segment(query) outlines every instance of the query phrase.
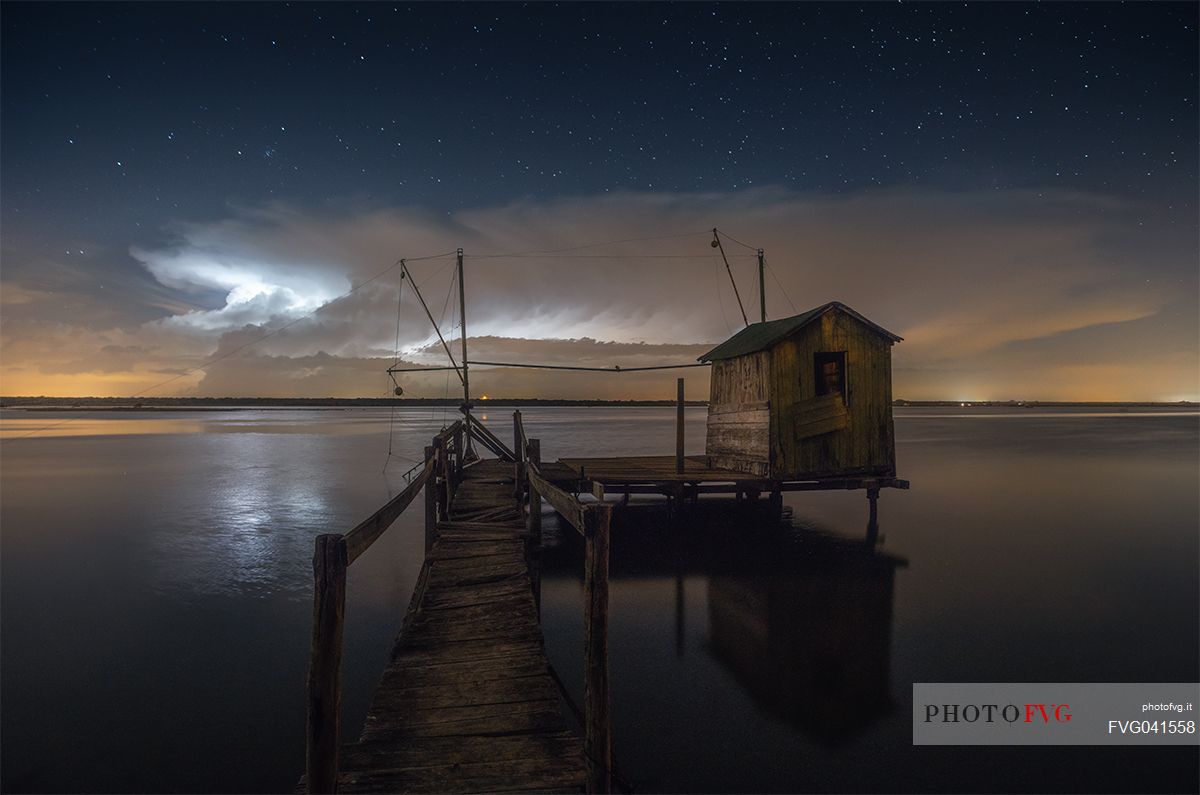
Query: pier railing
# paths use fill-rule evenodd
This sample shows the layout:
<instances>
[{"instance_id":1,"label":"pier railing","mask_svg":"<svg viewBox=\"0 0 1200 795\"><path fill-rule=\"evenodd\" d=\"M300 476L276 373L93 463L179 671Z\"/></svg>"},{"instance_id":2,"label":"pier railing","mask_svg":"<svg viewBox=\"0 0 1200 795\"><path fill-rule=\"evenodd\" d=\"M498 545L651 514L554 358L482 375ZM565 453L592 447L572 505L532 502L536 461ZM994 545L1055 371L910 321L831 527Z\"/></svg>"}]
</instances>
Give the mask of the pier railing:
<instances>
[{"instance_id":1,"label":"pier railing","mask_svg":"<svg viewBox=\"0 0 1200 795\"><path fill-rule=\"evenodd\" d=\"M609 548L612 506L601 502L584 504L574 495L549 482L542 474L539 440L526 438L520 412L514 413L514 439L520 451L515 464L519 488L523 481L528 499L527 530L534 553L530 565L535 598L540 610L540 564L537 559L541 544L541 500L545 499L569 525L582 535L585 545L584 602L585 662L583 723L584 727L584 748L588 769L586 792L609 793L612 787L612 751L610 717L609 664L608 656Z\"/></svg>"},{"instance_id":2,"label":"pier railing","mask_svg":"<svg viewBox=\"0 0 1200 795\"><path fill-rule=\"evenodd\" d=\"M406 473L407 487L365 520L344 534L324 534L316 537L313 561L314 583L312 636L307 691L306 787L309 793L336 793L340 736L340 669L343 645L346 580L347 569L390 527L424 488L426 549L432 544L437 518L444 518L450 500L461 479L463 460L463 423L456 422L439 433L425 449L425 459Z\"/></svg>"}]
</instances>

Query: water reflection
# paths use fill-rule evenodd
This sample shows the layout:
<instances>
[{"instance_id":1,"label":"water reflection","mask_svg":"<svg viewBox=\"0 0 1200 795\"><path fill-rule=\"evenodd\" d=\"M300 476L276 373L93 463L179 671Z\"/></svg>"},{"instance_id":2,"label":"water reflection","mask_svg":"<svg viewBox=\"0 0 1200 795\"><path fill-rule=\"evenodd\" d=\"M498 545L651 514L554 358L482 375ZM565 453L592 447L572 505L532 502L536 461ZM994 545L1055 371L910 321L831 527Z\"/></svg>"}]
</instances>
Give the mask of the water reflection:
<instances>
[{"instance_id":1,"label":"water reflection","mask_svg":"<svg viewBox=\"0 0 1200 795\"><path fill-rule=\"evenodd\" d=\"M896 569L908 566L908 560L869 545L849 527L837 532L810 523L770 522L734 500L704 499L701 508L674 522L662 504L633 504L616 510L610 561L613 630L610 649L615 671L629 665L620 686L641 694L635 712L618 715L646 720L653 703L661 703L664 724L693 708L699 711L690 718L722 725L691 699L698 693L717 694L722 703L744 704L741 721L754 712L778 739L841 747L856 737L892 708L892 636ZM545 532L543 617L552 629L547 638L553 654L566 650L555 663L573 677L582 636L559 644L560 623L581 607L563 604L564 592L579 598L581 543L574 532L548 521ZM628 754L630 737L617 736L618 747ZM566 592L560 584L570 581L575 587Z\"/></svg>"},{"instance_id":2,"label":"water reflection","mask_svg":"<svg viewBox=\"0 0 1200 795\"><path fill-rule=\"evenodd\" d=\"M207 594L233 594L263 596L284 590L299 599L310 582L308 568L312 537L322 530L355 523L348 513L339 513L331 503L329 490L319 473L331 458L327 438L291 436L278 440L257 432L207 436L209 465L200 470L206 489L198 499L175 502L176 519L172 526L146 537L150 557L149 580L156 591L189 597Z\"/></svg>"},{"instance_id":3,"label":"water reflection","mask_svg":"<svg viewBox=\"0 0 1200 795\"><path fill-rule=\"evenodd\" d=\"M731 673L761 709L830 744L845 740L890 707L890 652L895 569L906 561L859 544L813 533L794 546L778 548L766 568L759 559L742 569L708 577L709 652Z\"/></svg>"}]
</instances>

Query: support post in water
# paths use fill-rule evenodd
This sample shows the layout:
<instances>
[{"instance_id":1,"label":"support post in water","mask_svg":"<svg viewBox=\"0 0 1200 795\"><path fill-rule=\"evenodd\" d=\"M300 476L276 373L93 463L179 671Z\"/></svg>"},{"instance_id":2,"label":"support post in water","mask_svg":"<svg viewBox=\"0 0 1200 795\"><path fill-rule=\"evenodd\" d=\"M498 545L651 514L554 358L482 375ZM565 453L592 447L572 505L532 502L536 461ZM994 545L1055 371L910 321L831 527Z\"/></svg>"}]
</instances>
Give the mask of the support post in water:
<instances>
[{"instance_id":1,"label":"support post in water","mask_svg":"<svg viewBox=\"0 0 1200 795\"><path fill-rule=\"evenodd\" d=\"M514 439L513 450L517 456L514 466L514 490L513 495L520 504L525 482L525 476L524 472L525 464L525 450L522 441L522 418L519 410L514 410L513 419L513 433Z\"/></svg>"},{"instance_id":2,"label":"support post in water","mask_svg":"<svg viewBox=\"0 0 1200 795\"><path fill-rule=\"evenodd\" d=\"M450 497L449 468L447 464L447 458L445 446L445 441L443 437L435 437L433 445L435 449L435 462L434 474L436 484L438 508L437 513L438 521L449 521L448 508Z\"/></svg>"},{"instance_id":3,"label":"support post in water","mask_svg":"<svg viewBox=\"0 0 1200 795\"><path fill-rule=\"evenodd\" d=\"M436 537L437 510L436 499L436 478L431 476L426 481L424 488L424 511L425 549L426 555L430 550ZM425 461L428 462L435 459L437 447L432 446L425 447Z\"/></svg>"},{"instance_id":4,"label":"support post in water","mask_svg":"<svg viewBox=\"0 0 1200 795\"><path fill-rule=\"evenodd\" d=\"M684 394L684 378L677 378L677 415L676 452L676 473L683 473L684 469L684 428L685 416L684 407L685 403Z\"/></svg>"},{"instance_id":5,"label":"support post in water","mask_svg":"<svg viewBox=\"0 0 1200 795\"><path fill-rule=\"evenodd\" d=\"M878 526L877 503L880 491L880 487L867 487L867 496L869 503L869 517L867 529L866 541L869 546L874 546L878 539Z\"/></svg>"},{"instance_id":6,"label":"support post in water","mask_svg":"<svg viewBox=\"0 0 1200 795\"><path fill-rule=\"evenodd\" d=\"M769 520L776 523L782 521L783 509L783 504L782 491L778 483L775 483L772 488L769 499Z\"/></svg>"},{"instance_id":7,"label":"support post in water","mask_svg":"<svg viewBox=\"0 0 1200 795\"><path fill-rule=\"evenodd\" d=\"M453 435L454 455L452 473L451 493L457 490L462 480L462 473L464 462L464 425L460 424Z\"/></svg>"},{"instance_id":8,"label":"support post in water","mask_svg":"<svg viewBox=\"0 0 1200 795\"><path fill-rule=\"evenodd\" d=\"M584 514L585 556L585 651L584 716L585 730L584 749L588 770L586 793L611 793L611 741L608 645L608 612L609 590L608 576L610 528L612 507L606 504L588 505Z\"/></svg>"},{"instance_id":9,"label":"support post in water","mask_svg":"<svg viewBox=\"0 0 1200 795\"><path fill-rule=\"evenodd\" d=\"M340 667L342 652L347 560L347 549L344 537L339 534L324 534L316 537L313 561L314 586L313 628L307 686L308 695L307 716L306 781L308 793L335 793L337 788L340 702Z\"/></svg>"},{"instance_id":10,"label":"support post in water","mask_svg":"<svg viewBox=\"0 0 1200 795\"><path fill-rule=\"evenodd\" d=\"M527 484L528 500L528 513L526 519L526 526L530 553L529 557L531 581L534 599L540 617L540 560L542 544L542 529L541 496L530 480ZM529 439L525 457L527 470L540 472L540 441L536 439Z\"/></svg>"}]
</instances>

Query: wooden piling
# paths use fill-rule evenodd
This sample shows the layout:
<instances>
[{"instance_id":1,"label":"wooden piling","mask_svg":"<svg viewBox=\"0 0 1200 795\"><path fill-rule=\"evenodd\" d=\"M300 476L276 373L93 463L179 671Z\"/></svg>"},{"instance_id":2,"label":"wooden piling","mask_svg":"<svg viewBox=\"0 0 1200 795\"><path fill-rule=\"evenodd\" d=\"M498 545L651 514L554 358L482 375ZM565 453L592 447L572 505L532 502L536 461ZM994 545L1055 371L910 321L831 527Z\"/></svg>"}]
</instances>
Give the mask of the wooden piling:
<instances>
[{"instance_id":1,"label":"wooden piling","mask_svg":"<svg viewBox=\"0 0 1200 795\"><path fill-rule=\"evenodd\" d=\"M465 462L464 451L464 431L465 425L460 424L453 435L453 442L454 454L452 472L451 497L463 480L463 467Z\"/></svg>"},{"instance_id":2,"label":"wooden piling","mask_svg":"<svg viewBox=\"0 0 1200 795\"><path fill-rule=\"evenodd\" d=\"M340 698L340 666L342 654L347 561L346 541L341 534L324 534L316 537L313 561L314 587L313 626L307 687L308 694L307 717L306 772L308 793L336 793L338 769Z\"/></svg>"},{"instance_id":3,"label":"wooden piling","mask_svg":"<svg viewBox=\"0 0 1200 795\"><path fill-rule=\"evenodd\" d=\"M782 491L778 484L775 484L770 492L769 501L769 521L777 523L782 521L783 510L783 504Z\"/></svg>"},{"instance_id":4,"label":"wooden piling","mask_svg":"<svg viewBox=\"0 0 1200 795\"><path fill-rule=\"evenodd\" d=\"M514 490L513 495L520 503L525 486L525 448L521 414L519 410L515 410L513 416L513 428L514 444L513 449L516 455L516 460L514 464Z\"/></svg>"},{"instance_id":5,"label":"wooden piling","mask_svg":"<svg viewBox=\"0 0 1200 795\"><path fill-rule=\"evenodd\" d=\"M877 503L880 491L879 487L867 487L867 496L869 503L869 517L867 529L866 540L867 544L871 546L875 545L878 539L878 522Z\"/></svg>"},{"instance_id":6,"label":"wooden piling","mask_svg":"<svg viewBox=\"0 0 1200 795\"><path fill-rule=\"evenodd\" d=\"M526 518L526 525L530 555L530 575L535 604L540 616L540 560L542 548L542 531L541 494L530 480L528 484L528 512ZM526 454L526 465L529 471L538 471L541 465L539 439L529 439Z\"/></svg>"},{"instance_id":7,"label":"wooden piling","mask_svg":"<svg viewBox=\"0 0 1200 795\"><path fill-rule=\"evenodd\" d=\"M448 458L444 439L440 437L435 437L433 446L435 447L435 464L434 473L437 496L437 515L438 521L447 521L449 517L448 508L451 496L450 471L448 464Z\"/></svg>"},{"instance_id":8,"label":"wooden piling","mask_svg":"<svg viewBox=\"0 0 1200 795\"><path fill-rule=\"evenodd\" d=\"M588 766L587 793L611 793L611 738L608 652L609 550L611 515L612 508L608 505L589 506L585 514L585 665L584 700L585 733L584 750Z\"/></svg>"},{"instance_id":9,"label":"wooden piling","mask_svg":"<svg viewBox=\"0 0 1200 795\"><path fill-rule=\"evenodd\" d=\"M437 488L435 476L431 476L426 482L424 489L424 532L425 544L424 548L427 556L436 538L437 510L437 503L436 492ZM425 460L428 461L436 457L436 447L431 445L425 447Z\"/></svg>"},{"instance_id":10,"label":"wooden piling","mask_svg":"<svg viewBox=\"0 0 1200 795\"><path fill-rule=\"evenodd\" d=\"M684 470L684 428L685 416L684 407L685 405L684 378L677 378L677 415L676 452L676 472L681 474Z\"/></svg>"}]
</instances>

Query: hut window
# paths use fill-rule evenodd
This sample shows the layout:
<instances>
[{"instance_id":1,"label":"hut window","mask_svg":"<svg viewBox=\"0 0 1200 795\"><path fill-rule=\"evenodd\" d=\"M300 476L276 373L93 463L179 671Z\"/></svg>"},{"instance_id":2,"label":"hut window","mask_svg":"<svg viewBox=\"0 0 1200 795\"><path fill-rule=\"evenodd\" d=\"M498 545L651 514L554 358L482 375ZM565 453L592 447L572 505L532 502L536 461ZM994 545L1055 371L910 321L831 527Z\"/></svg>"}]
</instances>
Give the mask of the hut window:
<instances>
[{"instance_id":1,"label":"hut window","mask_svg":"<svg viewBox=\"0 0 1200 795\"><path fill-rule=\"evenodd\" d=\"M847 402L846 377L846 370L845 365L846 351L838 352L820 352L814 354L816 395L825 395L836 392L842 396L843 402Z\"/></svg>"}]
</instances>

